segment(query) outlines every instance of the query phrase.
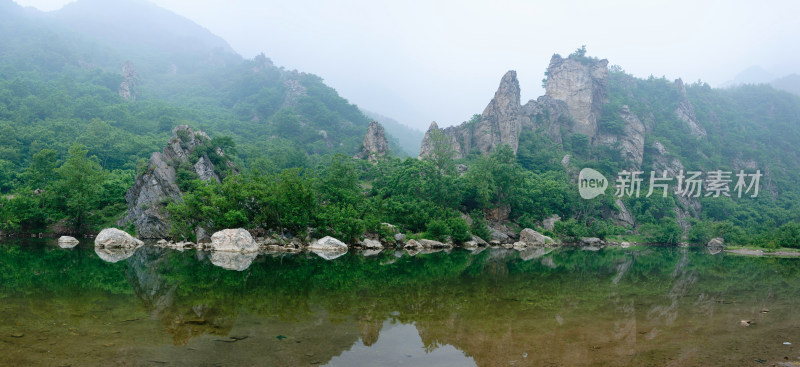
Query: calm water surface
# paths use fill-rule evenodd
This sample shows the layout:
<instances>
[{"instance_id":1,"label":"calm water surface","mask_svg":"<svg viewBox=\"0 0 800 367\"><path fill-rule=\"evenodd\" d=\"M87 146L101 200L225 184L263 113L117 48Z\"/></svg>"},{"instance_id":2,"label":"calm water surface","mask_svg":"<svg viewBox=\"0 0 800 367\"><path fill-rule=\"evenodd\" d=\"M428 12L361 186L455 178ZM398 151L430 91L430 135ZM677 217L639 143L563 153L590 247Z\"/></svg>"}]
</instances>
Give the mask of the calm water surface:
<instances>
[{"instance_id":1,"label":"calm water surface","mask_svg":"<svg viewBox=\"0 0 800 367\"><path fill-rule=\"evenodd\" d=\"M315 254L288 254L230 255L171 250L145 246L130 251L97 252L88 241L73 249L61 249L53 241L0 243L0 366L553 366L800 366L800 259L754 258L723 254L711 255L700 249L634 249L530 251L491 249L473 253L464 250L424 254L389 251L366 254L354 252L329 260ZM750 320L750 327L741 326L741 320Z\"/></svg>"}]
</instances>

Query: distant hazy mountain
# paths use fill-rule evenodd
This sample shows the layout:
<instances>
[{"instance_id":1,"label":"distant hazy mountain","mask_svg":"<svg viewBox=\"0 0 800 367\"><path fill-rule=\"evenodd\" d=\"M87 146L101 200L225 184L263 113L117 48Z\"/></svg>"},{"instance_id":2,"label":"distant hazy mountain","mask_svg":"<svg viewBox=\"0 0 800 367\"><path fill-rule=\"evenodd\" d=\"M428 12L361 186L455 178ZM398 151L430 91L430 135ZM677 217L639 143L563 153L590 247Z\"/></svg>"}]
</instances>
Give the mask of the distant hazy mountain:
<instances>
[{"instance_id":1,"label":"distant hazy mountain","mask_svg":"<svg viewBox=\"0 0 800 367\"><path fill-rule=\"evenodd\" d=\"M774 80L770 83L774 88L787 91L796 95L800 96L800 75L796 74L792 74L787 76Z\"/></svg>"},{"instance_id":2,"label":"distant hazy mountain","mask_svg":"<svg viewBox=\"0 0 800 367\"><path fill-rule=\"evenodd\" d=\"M362 109L362 112L368 117L381 123L389 134L390 135L398 140L400 147L410 156L415 157L419 154L421 143L424 136L423 132L407 126L393 119L380 114Z\"/></svg>"},{"instance_id":3,"label":"distant hazy mountain","mask_svg":"<svg viewBox=\"0 0 800 367\"><path fill-rule=\"evenodd\" d=\"M725 88L749 84L768 84L776 89L786 91L794 94L800 96L800 75L794 73L780 77L773 74L758 66L753 66L738 74L733 80L723 83L721 86Z\"/></svg>"},{"instance_id":4,"label":"distant hazy mountain","mask_svg":"<svg viewBox=\"0 0 800 367\"><path fill-rule=\"evenodd\" d=\"M728 87L746 84L757 84L768 83L777 77L760 66L751 66L738 74L731 80L726 82L721 85L723 87Z\"/></svg>"},{"instance_id":5,"label":"distant hazy mountain","mask_svg":"<svg viewBox=\"0 0 800 367\"><path fill-rule=\"evenodd\" d=\"M137 68L140 74L173 72L183 69L191 71L203 66L221 66L234 64L240 62L241 58L226 41L188 19L143 0L81 0L70 4L57 11L46 14L70 29L88 37L129 57L133 56L137 58Z\"/></svg>"}]
</instances>

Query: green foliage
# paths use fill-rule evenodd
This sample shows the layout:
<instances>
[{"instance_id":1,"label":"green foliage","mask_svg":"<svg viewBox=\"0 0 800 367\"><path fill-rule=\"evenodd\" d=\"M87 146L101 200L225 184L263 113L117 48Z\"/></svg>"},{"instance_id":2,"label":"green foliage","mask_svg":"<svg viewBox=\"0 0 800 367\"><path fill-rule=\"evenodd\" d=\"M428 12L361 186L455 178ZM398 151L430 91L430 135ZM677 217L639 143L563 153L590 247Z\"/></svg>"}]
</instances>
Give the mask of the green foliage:
<instances>
[{"instance_id":1,"label":"green foliage","mask_svg":"<svg viewBox=\"0 0 800 367\"><path fill-rule=\"evenodd\" d=\"M69 149L69 156L57 171L60 180L55 183L55 188L63 195L57 198L57 205L63 208L65 212L72 218L74 227L79 229L86 224L88 214L90 209L95 207L100 197L104 173L98 162L87 157L88 151L82 145L76 144Z\"/></svg>"},{"instance_id":2,"label":"green foliage","mask_svg":"<svg viewBox=\"0 0 800 367\"><path fill-rule=\"evenodd\" d=\"M470 232L474 235L483 239L487 239L491 236L485 219L482 213L477 210L473 210L470 215L472 222L470 228Z\"/></svg>"},{"instance_id":3,"label":"green foliage","mask_svg":"<svg viewBox=\"0 0 800 367\"><path fill-rule=\"evenodd\" d=\"M450 229L448 226L446 221L438 219L433 219L427 223L426 236L427 237L434 240L441 241L445 241L450 233Z\"/></svg>"}]
</instances>

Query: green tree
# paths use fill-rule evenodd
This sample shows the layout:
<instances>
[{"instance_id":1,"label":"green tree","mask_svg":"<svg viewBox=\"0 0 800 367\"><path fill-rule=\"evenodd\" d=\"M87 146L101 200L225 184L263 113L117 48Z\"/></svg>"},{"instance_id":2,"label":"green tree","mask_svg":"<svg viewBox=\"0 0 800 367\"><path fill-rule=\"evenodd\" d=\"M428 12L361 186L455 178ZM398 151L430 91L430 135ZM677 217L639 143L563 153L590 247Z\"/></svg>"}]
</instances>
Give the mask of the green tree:
<instances>
[{"instance_id":1,"label":"green tree","mask_svg":"<svg viewBox=\"0 0 800 367\"><path fill-rule=\"evenodd\" d=\"M57 171L59 180L56 185L63 212L67 214L76 229L84 229L90 212L99 200L104 176L104 172L95 157L87 157L88 150L82 145L75 143L69 150L69 156Z\"/></svg>"}]
</instances>

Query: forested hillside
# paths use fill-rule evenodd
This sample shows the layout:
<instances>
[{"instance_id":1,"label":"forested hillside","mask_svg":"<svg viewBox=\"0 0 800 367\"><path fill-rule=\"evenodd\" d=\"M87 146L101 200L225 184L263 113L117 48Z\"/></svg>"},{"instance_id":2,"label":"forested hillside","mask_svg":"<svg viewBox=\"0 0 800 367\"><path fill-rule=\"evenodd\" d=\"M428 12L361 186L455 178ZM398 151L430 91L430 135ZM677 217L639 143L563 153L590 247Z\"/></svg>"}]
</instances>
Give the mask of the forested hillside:
<instances>
[{"instance_id":1,"label":"forested hillside","mask_svg":"<svg viewBox=\"0 0 800 367\"><path fill-rule=\"evenodd\" d=\"M113 2L82 0L50 14L19 6L11 0L1 0L0 5L0 127L2 143L0 155L0 191L8 202L2 206L2 228L6 231L86 231L114 222L124 209L124 194L152 152L162 150L174 126L186 124L206 130L213 136L229 136L237 146L237 164L243 168L256 168L267 173L287 168L313 166L319 155L337 153L352 155L359 150L369 119L316 76L275 66L263 54L252 60L242 60L224 41L191 21L140 0ZM88 181L77 199L66 182L68 170L58 171L72 158L80 161L85 172L73 172ZM69 200L80 201L73 210L68 208Z\"/></svg>"}]
</instances>

